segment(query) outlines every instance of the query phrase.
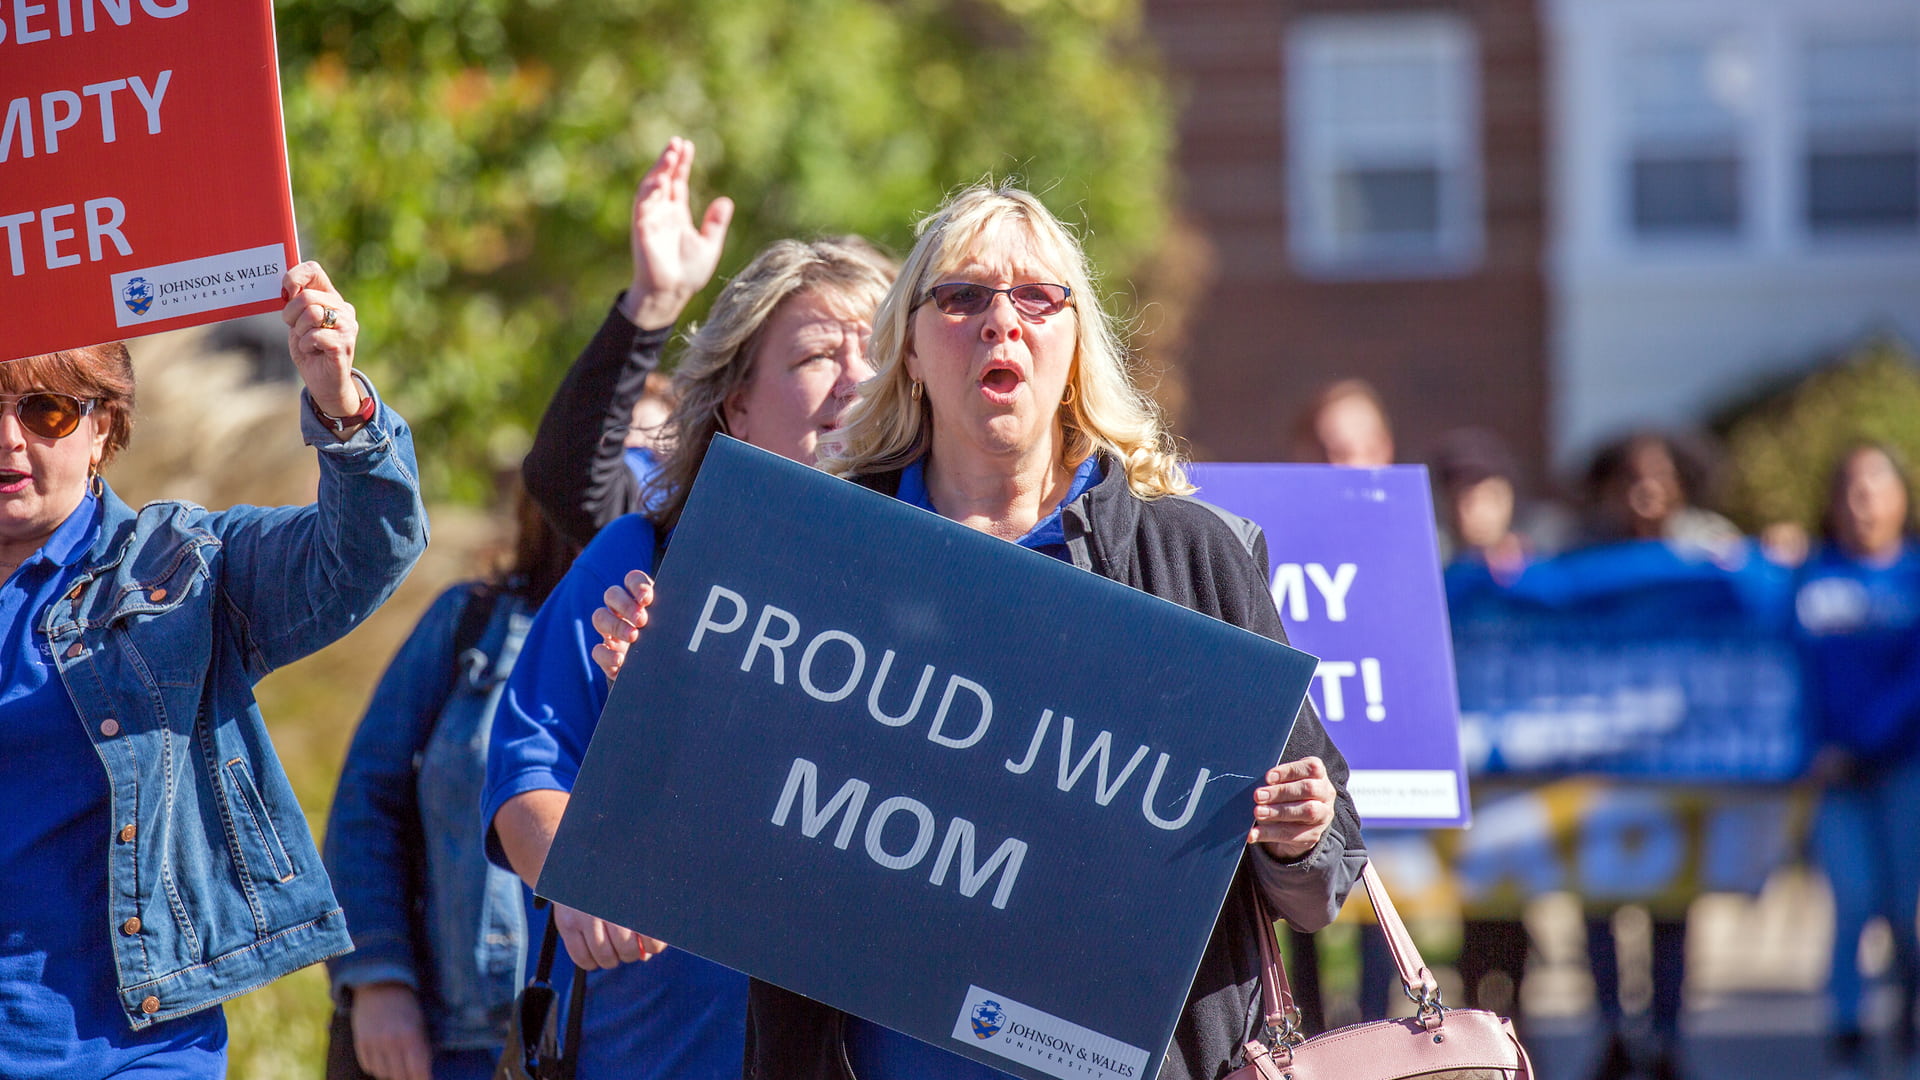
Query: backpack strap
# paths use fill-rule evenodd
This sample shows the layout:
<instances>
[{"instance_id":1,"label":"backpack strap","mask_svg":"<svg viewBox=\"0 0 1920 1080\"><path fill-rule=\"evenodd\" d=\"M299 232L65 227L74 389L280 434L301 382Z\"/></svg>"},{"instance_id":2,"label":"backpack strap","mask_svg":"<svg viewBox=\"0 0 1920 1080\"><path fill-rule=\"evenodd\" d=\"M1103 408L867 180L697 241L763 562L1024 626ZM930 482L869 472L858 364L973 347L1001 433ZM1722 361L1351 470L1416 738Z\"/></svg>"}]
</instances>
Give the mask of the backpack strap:
<instances>
[{"instance_id":1,"label":"backpack strap","mask_svg":"<svg viewBox=\"0 0 1920 1080\"><path fill-rule=\"evenodd\" d=\"M495 586L486 584L476 584L469 587L468 598L460 614L452 640L452 655L456 662L468 651L477 647L483 638L503 591Z\"/></svg>"},{"instance_id":2,"label":"backpack strap","mask_svg":"<svg viewBox=\"0 0 1920 1080\"><path fill-rule=\"evenodd\" d=\"M416 772L419 766L419 756L431 741L442 714L466 670L463 657L480 644L504 591L487 583L471 582L464 586L466 598L456 621L439 697L432 709L433 723L422 728L413 747Z\"/></svg>"}]
</instances>

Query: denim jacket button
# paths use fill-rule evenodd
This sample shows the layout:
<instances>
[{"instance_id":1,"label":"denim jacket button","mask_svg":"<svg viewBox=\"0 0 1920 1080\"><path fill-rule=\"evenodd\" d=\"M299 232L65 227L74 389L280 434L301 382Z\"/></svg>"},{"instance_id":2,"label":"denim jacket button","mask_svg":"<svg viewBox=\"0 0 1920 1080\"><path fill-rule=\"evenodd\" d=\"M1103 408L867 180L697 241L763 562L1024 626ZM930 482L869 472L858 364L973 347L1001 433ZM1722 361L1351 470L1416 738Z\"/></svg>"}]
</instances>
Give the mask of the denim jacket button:
<instances>
[{"instance_id":1,"label":"denim jacket button","mask_svg":"<svg viewBox=\"0 0 1920 1080\"><path fill-rule=\"evenodd\" d=\"M75 641L64 653L65 657L71 659L79 656L84 650L82 643Z\"/></svg>"},{"instance_id":2,"label":"denim jacket button","mask_svg":"<svg viewBox=\"0 0 1920 1080\"><path fill-rule=\"evenodd\" d=\"M105 737L114 737L119 734L121 727L118 721L111 717L109 717L100 724L99 729L100 733Z\"/></svg>"},{"instance_id":3,"label":"denim jacket button","mask_svg":"<svg viewBox=\"0 0 1920 1080\"><path fill-rule=\"evenodd\" d=\"M150 591L149 598L151 602L158 603L164 601L168 595L168 591L164 588L156 588Z\"/></svg>"},{"instance_id":4,"label":"denim jacket button","mask_svg":"<svg viewBox=\"0 0 1920 1080\"><path fill-rule=\"evenodd\" d=\"M147 1015L152 1015L157 1013L160 1009L160 1000L155 996L148 996L141 1003L140 1007L142 1012Z\"/></svg>"},{"instance_id":5,"label":"denim jacket button","mask_svg":"<svg viewBox=\"0 0 1920 1080\"><path fill-rule=\"evenodd\" d=\"M139 917L135 916L129 918L122 924L121 929L123 933L130 936L138 934L142 927L142 923Z\"/></svg>"},{"instance_id":6,"label":"denim jacket button","mask_svg":"<svg viewBox=\"0 0 1920 1080\"><path fill-rule=\"evenodd\" d=\"M131 843L135 838L137 831L135 824L127 824L118 832L118 839L123 843Z\"/></svg>"}]
</instances>

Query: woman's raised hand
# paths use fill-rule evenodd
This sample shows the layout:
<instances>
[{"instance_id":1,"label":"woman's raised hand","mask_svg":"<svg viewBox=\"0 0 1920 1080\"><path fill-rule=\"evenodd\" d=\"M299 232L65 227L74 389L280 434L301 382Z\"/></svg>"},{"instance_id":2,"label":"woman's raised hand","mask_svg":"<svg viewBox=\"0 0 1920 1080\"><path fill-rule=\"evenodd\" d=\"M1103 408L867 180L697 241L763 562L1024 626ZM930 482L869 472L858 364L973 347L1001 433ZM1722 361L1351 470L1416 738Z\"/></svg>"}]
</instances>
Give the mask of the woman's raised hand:
<instances>
[{"instance_id":1,"label":"woman's raised hand","mask_svg":"<svg viewBox=\"0 0 1920 1080\"><path fill-rule=\"evenodd\" d=\"M1265 843L1272 854L1283 859L1297 859L1312 851L1333 819L1336 793L1323 760L1310 756L1278 765L1265 774L1265 784L1255 790L1254 824L1248 835L1248 843Z\"/></svg>"},{"instance_id":2,"label":"woman's raised hand","mask_svg":"<svg viewBox=\"0 0 1920 1080\"><path fill-rule=\"evenodd\" d=\"M627 573L622 585L609 586L603 595L603 606L595 611L590 619L593 627L603 642L592 649L592 660L599 666L610 682L616 679L630 648L648 622L648 609L654 601L653 580L644 571L634 570Z\"/></svg>"},{"instance_id":3,"label":"woman's raised hand","mask_svg":"<svg viewBox=\"0 0 1920 1080\"><path fill-rule=\"evenodd\" d=\"M624 315L642 329L659 329L672 325L691 298L704 288L715 272L735 205L725 196L713 199L697 228L692 220L688 181L695 152L692 141L674 136L641 181L636 192L631 223L632 280L620 307Z\"/></svg>"},{"instance_id":4,"label":"woman's raised hand","mask_svg":"<svg viewBox=\"0 0 1920 1080\"><path fill-rule=\"evenodd\" d=\"M330 416L347 417L360 410L362 394L351 374L358 331L355 309L341 297L318 262L307 261L290 268L283 277L282 292L287 301L281 316L288 328L290 353L316 406Z\"/></svg>"}]
</instances>

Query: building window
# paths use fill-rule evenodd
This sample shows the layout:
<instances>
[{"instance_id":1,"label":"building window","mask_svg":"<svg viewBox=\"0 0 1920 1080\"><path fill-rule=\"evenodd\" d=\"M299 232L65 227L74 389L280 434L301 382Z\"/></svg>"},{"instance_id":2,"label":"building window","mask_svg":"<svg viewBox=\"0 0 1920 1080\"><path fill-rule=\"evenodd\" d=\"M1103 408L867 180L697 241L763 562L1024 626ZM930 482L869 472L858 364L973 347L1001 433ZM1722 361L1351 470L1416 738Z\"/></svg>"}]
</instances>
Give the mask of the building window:
<instances>
[{"instance_id":1,"label":"building window","mask_svg":"<svg viewBox=\"0 0 1920 1080\"><path fill-rule=\"evenodd\" d=\"M1744 115L1754 87L1751 61L1736 37L1640 41L1629 49L1625 58L1628 131L1627 194L1632 232L1642 238L1735 236L1742 230L1744 218Z\"/></svg>"},{"instance_id":2,"label":"building window","mask_svg":"<svg viewBox=\"0 0 1920 1080\"><path fill-rule=\"evenodd\" d=\"M1460 19L1440 14L1315 17L1299 21L1290 31L1287 46L1292 254L1304 270L1337 273L1458 271L1477 262L1482 241L1476 47L1470 27Z\"/></svg>"},{"instance_id":3,"label":"building window","mask_svg":"<svg viewBox=\"0 0 1920 1080\"><path fill-rule=\"evenodd\" d=\"M1816 235L1915 230L1920 224L1920 37L1894 34L1816 37L1806 43L1803 56L1804 160L1805 214L1808 229Z\"/></svg>"}]
</instances>

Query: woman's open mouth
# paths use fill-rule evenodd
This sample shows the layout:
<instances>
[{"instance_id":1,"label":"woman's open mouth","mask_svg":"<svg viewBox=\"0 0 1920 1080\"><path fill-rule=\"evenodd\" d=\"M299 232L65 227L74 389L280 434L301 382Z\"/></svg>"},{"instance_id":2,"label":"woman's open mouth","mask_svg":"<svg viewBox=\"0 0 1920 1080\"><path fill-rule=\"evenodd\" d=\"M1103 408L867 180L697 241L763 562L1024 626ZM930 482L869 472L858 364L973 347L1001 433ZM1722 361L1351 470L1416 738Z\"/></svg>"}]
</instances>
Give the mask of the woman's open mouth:
<instances>
[{"instance_id":1,"label":"woman's open mouth","mask_svg":"<svg viewBox=\"0 0 1920 1080\"><path fill-rule=\"evenodd\" d=\"M980 378L980 384L984 396L990 401L1000 405L1011 404L1024 380L1018 370L1005 366L996 366L988 369Z\"/></svg>"},{"instance_id":2,"label":"woman's open mouth","mask_svg":"<svg viewBox=\"0 0 1920 1080\"><path fill-rule=\"evenodd\" d=\"M31 474L19 470L0 469L0 494L13 494L25 490L31 482Z\"/></svg>"}]
</instances>

